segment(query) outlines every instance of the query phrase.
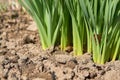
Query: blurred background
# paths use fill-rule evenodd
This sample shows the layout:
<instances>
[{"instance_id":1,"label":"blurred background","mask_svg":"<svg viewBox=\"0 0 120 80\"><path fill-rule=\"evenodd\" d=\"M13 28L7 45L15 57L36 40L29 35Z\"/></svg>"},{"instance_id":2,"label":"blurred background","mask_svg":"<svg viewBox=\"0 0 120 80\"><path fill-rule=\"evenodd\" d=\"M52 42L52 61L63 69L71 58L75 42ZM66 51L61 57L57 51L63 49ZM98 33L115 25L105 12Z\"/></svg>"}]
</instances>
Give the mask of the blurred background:
<instances>
[{"instance_id":1,"label":"blurred background","mask_svg":"<svg viewBox=\"0 0 120 80\"><path fill-rule=\"evenodd\" d=\"M17 9L21 9L21 7L18 2L18 0L0 0L0 11L6 10L9 9L16 10Z\"/></svg>"}]
</instances>

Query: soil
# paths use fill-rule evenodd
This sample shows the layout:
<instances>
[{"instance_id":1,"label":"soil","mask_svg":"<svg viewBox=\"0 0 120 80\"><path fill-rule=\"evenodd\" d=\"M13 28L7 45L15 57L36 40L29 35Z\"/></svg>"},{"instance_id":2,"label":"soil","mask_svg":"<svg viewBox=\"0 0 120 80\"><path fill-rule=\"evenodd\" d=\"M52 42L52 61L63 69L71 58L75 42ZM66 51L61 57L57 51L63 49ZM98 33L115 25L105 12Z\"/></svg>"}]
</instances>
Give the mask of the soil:
<instances>
[{"instance_id":1,"label":"soil","mask_svg":"<svg viewBox=\"0 0 120 80\"><path fill-rule=\"evenodd\" d=\"M106 64L102 65L95 64L92 59L92 57L90 54L86 53L84 55L76 57L72 56L72 53L65 52L61 51L57 48L54 49L52 48L45 51L42 50L41 47L39 36L36 26L34 22L24 11L18 10L8 10L5 12L1 12L0 15L0 80L120 80L120 61L108 62Z\"/></svg>"}]
</instances>

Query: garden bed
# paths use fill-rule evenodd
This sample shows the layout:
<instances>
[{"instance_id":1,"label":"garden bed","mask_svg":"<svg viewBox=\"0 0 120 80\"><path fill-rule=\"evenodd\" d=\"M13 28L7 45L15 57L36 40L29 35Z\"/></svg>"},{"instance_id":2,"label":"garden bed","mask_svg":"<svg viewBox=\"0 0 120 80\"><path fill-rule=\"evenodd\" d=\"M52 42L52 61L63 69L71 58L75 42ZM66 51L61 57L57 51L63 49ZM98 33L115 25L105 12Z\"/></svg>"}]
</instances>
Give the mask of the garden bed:
<instances>
[{"instance_id":1,"label":"garden bed","mask_svg":"<svg viewBox=\"0 0 120 80\"><path fill-rule=\"evenodd\" d=\"M15 11L9 10L0 14L0 80L119 80L120 78L120 61L109 62L103 65L99 65L94 63L90 54L86 53L84 55L76 57L72 56L72 52L61 52L57 46L54 50L53 48L45 50L44 52L41 48L38 32L36 28L36 26L32 19L24 12L19 10L13 10Z\"/></svg>"}]
</instances>

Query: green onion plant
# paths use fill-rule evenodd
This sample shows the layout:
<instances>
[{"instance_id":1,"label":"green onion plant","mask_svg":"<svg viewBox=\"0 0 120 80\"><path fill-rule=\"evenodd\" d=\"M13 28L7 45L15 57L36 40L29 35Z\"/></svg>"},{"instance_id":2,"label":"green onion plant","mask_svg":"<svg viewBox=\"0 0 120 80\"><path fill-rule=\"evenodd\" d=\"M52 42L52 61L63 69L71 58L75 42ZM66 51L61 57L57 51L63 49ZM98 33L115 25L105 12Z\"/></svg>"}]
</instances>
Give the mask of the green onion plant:
<instances>
[{"instance_id":1,"label":"green onion plant","mask_svg":"<svg viewBox=\"0 0 120 80\"><path fill-rule=\"evenodd\" d=\"M72 23L72 27L73 41L73 50L75 55L82 55L83 53L83 43L84 39L83 41L84 37L84 27L85 29L84 24L83 18L84 20L84 18L81 11L80 5L78 1L79 0L65 0L67 6L70 14L71 15Z\"/></svg>"},{"instance_id":2,"label":"green onion plant","mask_svg":"<svg viewBox=\"0 0 120 80\"><path fill-rule=\"evenodd\" d=\"M58 39L59 37L57 36L60 36L60 29L62 25L62 19L61 10L59 5L59 1L57 0L19 0L19 1L25 8L28 12L32 16L36 23L38 27L38 29L40 36L42 47L44 49L50 48L51 46L55 46L53 45L57 42L55 41L59 41Z\"/></svg>"},{"instance_id":3,"label":"green onion plant","mask_svg":"<svg viewBox=\"0 0 120 80\"><path fill-rule=\"evenodd\" d=\"M116 59L120 52L119 53L120 45L120 13L119 15L120 7L120 0L115 0L117 1L113 0L79 0L79 1L81 5L82 10L84 13L86 25L87 35L87 39L89 40L88 43L88 52L92 50L93 55L93 59L96 63L100 63L102 64L106 62L107 61L112 60L114 61ZM92 49L91 46L91 42L92 44Z\"/></svg>"},{"instance_id":4,"label":"green onion plant","mask_svg":"<svg viewBox=\"0 0 120 80\"><path fill-rule=\"evenodd\" d=\"M56 45L57 44L61 45L61 50L65 50L66 47L70 45L73 45L73 51L75 56L78 56L83 54L84 52L85 51L92 54L94 62L98 63L99 64L103 64L108 61L113 61L117 59L120 59L120 0L19 0L19 1L25 8L31 16L32 16L36 23L37 24L43 49L46 49Z\"/></svg>"},{"instance_id":5,"label":"green onion plant","mask_svg":"<svg viewBox=\"0 0 120 80\"><path fill-rule=\"evenodd\" d=\"M61 50L66 50L67 45L68 46L71 46L72 44L72 27L70 14L68 9L67 8L66 3L65 5L65 1L61 0L60 1L60 2L62 13L62 20L63 24L62 22L61 33L61 41L60 46L61 44Z\"/></svg>"}]
</instances>

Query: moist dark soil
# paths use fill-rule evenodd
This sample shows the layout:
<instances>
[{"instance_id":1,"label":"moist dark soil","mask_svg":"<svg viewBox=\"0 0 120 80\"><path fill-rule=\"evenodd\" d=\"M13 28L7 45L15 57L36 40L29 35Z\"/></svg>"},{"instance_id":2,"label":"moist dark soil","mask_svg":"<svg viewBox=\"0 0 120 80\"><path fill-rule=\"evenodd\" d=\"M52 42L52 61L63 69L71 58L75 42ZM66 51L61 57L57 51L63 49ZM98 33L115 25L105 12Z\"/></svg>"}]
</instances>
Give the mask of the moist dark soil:
<instances>
[{"instance_id":1,"label":"moist dark soil","mask_svg":"<svg viewBox=\"0 0 120 80\"><path fill-rule=\"evenodd\" d=\"M72 51L71 53L60 51L59 48L55 48L55 49L52 48L45 51L42 50L41 47L39 36L37 29L37 28L34 22L24 11L18 10L8 10L5 12L1 12L0 15L0 80L120 80L120 61L108 62L106 64L102 65L95 64L92 59L92 57L90 54L86 53L84 55L76 57L72 56Z\"/></svg>"}]
</instances>

